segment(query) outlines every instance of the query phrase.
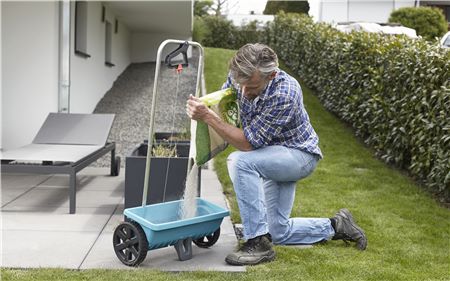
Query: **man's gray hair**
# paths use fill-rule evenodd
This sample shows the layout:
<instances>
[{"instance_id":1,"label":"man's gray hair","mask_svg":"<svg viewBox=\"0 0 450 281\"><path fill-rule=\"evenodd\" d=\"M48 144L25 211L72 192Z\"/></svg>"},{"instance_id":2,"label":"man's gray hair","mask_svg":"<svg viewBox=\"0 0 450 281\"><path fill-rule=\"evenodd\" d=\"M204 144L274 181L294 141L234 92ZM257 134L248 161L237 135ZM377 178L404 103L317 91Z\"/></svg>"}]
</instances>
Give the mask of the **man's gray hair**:
<instances>
[{"instance_id":1,"label":"man's gray hair","mask_svg":"<svg viewBox=\"0 0 450 281\"><path fill-rule=\"evenodd\" d=\"M262 78L267 78L277 69L278 65L278 59L276 53L269 47L263 44L258 43L254 44L247 44L240 48L232 59L230 63L230 71L232 79L238 83L242 83L248 81L255 72L258 70Z\"/></svg>"}]
</instances>

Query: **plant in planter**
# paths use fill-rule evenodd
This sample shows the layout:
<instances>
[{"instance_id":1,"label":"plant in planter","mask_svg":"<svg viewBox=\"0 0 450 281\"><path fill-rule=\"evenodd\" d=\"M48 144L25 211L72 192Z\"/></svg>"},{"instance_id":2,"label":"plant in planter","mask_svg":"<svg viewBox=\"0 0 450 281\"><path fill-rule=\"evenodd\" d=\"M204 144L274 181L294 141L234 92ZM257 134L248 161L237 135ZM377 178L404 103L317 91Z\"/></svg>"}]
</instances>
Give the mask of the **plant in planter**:
<instances>
[{"instance_id":1,"label":"plant in planter","mask_svg":"<svg viewBox=\"0 0 450 281\"><path fill-rule=\"evenodd\" d=\"M189 144L177 143L159 142L155 142L151 151L152 154L150 164L149 189L147 196L147 204L152 204L181 199L183 195L189 157ZM125 208L141 206L144 183L146 159L148 148L148 143L143 143L138 147L126 158L125 181Z\"/></svg>"},{"instance_id":2,"label":"plant in planter","mask_svg":"<svg viewBox=\"0 0 450 281\"><path fill-rule=\"evenodd\" d=\"M154 139L153 143L158 145L161 144L168 145L172 145L176 146L177 151L179 154L186 155L186 157L189 153L190 145L190 130L189 126L186 126L184 130L181 132L158 132L154 133Z\"/></svg>"},{"instance_id":3,"label":"plant in planter","mask_svg":"<svg viewBox=\"0 0 450 281\"><path fill-rule=\"evenodd\" d=\"M172 146L159 143L160 144L156 144L152 149L152 156L157 157L177 157L177 148L176 146Z\"/></svg>"}]
</instances>

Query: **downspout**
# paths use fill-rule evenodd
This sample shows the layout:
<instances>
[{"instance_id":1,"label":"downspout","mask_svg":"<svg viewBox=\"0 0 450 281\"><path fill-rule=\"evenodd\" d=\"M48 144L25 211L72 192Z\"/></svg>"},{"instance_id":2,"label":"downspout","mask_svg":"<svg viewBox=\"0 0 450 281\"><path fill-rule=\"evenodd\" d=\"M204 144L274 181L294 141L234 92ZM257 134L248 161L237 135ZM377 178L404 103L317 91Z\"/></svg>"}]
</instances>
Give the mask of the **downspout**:
<instances>
[{"instance_id":1,"label":"downspout","mask_svg":"<svg viewBox=\"0 0 450 281\"><path fill-rule=\"evenodd\" d=\"M2 151L3 143L3 129L4 127L2 121L3 123L3 116L2 116L4 111L3 106L3 80L2 82L3 76L2 51L2 36L0 36L0 152ZM2 12L2 2L0 2L0 16L1 18ZM2 22L0 18L0 31L2 30ZM2 260L4 259L0 258L0 262L4 261Z\"/></svg>"},{"instance_id":2,"label":"downspout","mask_svg":"<svg viewBox=\"0 0 450 281\"><path fill-rule=\"evenodd\" d=\"M194 32L193 34L195 20L194 9L194 4L195 0L191 1L191 33L190 31L191 35L191 39L193 42L194 38L193 39Z\"/></svg>"},{"instance_id":3,"label":"downspout","mask_svg":"<svg viewBox=\"0 0 450 281\"><path fill-rule=\"evenodd\" d=\"M319 17L318 22L322 22L322 15L323 5L322 1L324 0L318 0L320 1L319 4Z\"/></svg>"},{"instance_id":4,"label":"downspout","mask_svg":"<svg viewBox=\"0 0 450 281\"><path fill-rule=\"evenodd\" d=\"M70 0L64 0L59 2L59 61L58 94L58 112L65 113L70 113L70 7L71 5Z\"/></svg>"},{"instance_id":5,"label":"downspout","mask_svg":"<svg viewBox=\"0 0 450 281\"><path fill-rule=\"evenodd\" d=\"M349 18L350 4L350 0L347 0L347 5L346 10L347 20L346 18L347 24L349 22Z\"/></svg>"}]
</instances>

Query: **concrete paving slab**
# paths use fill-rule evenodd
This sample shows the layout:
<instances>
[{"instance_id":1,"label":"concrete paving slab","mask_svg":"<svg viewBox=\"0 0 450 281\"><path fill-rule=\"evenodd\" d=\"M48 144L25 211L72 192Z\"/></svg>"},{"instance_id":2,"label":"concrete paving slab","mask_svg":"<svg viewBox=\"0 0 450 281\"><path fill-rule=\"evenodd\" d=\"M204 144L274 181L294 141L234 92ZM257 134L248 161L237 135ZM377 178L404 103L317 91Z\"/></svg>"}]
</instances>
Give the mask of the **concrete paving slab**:
<instances>
[{"instance_id":1,"label":"concrete paving slab","mask_svg":"<svg viewBox=\"0 0 450 281\"><path fill-rule=\"evenodd\" d=\"M68 188L51 188L47 189L41 188L34 188L9 204L5 207L43 207L41 206L57 208L62 207L67 207L67 211L68 213L69 201L69 192ZM115 206L123 201L123 194L114 192L114 191L81 190L77 192L77 209L85 207L91 208Z\"/></svg>"},{"instance_id":2,"label":"concrete paving slab","mask_svg":"<svg viewBox=\"0 0 450 281\"><path fill-rule=\"evenodd\" d=\"M86 208L77 208L77 212L76 215L68 214L66 207L55 209L44 207L8 207L3 209L1 214L3 222L0 229L5 230L21 230L26 231L30 230L35 231L48 231L95 232L100 233L110 218L116 206L108 206L110 207Z\"/></svg>"},{"instance_id":3,"label":"concrete paving slab","mask_svg":"<svg viewBox=\"0 0 450 281\"><path fill-rule=\"evenodd\" d=\"M2 258L2 267L27 268L45 267L78 269L90 248L98 236L98 232L68 232L64 231L10 230L4 230L2 233L2 243L3 247L1 252Z\"/></svg>"},{"instance_id":4,"label":"concrete paving slab","mask_svg":"<svg viewBox=\"0 0 450 281\"><path fill-rule=\"evenodd\" d=\"M114 269L135 269L125 265L119 261L114 252L112 239L113 235L112 230L107 232L103 232L98 238L90 251L83 262L80 266L80 269L93 269L97 268Z\"/></svg>"},{"instance_id":5,"label":"concrete paving slab","mask_svg":"<svg viewBox=\"0 0 450 281\"><path fill-rule=\"evenodd\" d=\"M224 195L222 191L222 187L219 181L215 172L209 169L202 169L201 176L201 191L200 196L205 199L221 206L222 207L227 208L225 199Z\"/></svg>"},{"instance_id":6,"label":"concrete paving slab","mask_svg":"<svg viewBox=\"0 0 450 281\"><path fill-rule=\"evenodd\" d=\"M222 234L227 235L232 235L237 240L233 226L233 225L229 216L224 218L220 228L221 228L221 236Z\"/></svg>"},{"instance_id":7,"label":"concrete paving slab","mask_svg":"<svg viewBox=\"0 0 450 281\"><path fill-rule=\"evenodd\" d=\"M96 167L90 166L89 168L81 170L79 174L82 175L100 175L109 176L110 171L109 164L109 162L107 167ZM117 177L113 177L111 178L124 177L125 175L124 170L121 169L119 174Z\"/></svg>"},{"instance_id":8,"label":"concrete paving slab","mask_svg":"<svg viewBox=\"0 0 450 281\"><path fill-rule=\"evenodd\" d=\"M24 194L15 200L8 204L2 208L4 210L9 207L40 207L44 206L47 207L51 207L55 209L62 206L64 202L68 199L68 189L63 189L53 190L49 189L41 190L37 190L34 188L28 192Z\"/></svg>"},{"instance_id":9,"label":"concrete paving slab","mask_svg":"<svg viewBox=\"0 0 450 281\"><path fill-rule=\"evenodd\" d=\"M12 201L16 199L23 194L30 190L34 188L35 187L17 187L13 188L2 188L1 191L1 206L4 206L8 204Z\"/></svg>"},{"instance_id":10,"label":"concrete paving slab","mask_svg":"<svg viewBox=\"0 0 450 281\"><path fill-rule=\"evenodd\" d=\"M104 173L99 173L95 175L91 174L87 175L85 174L81 174L77 175L77 190L113 190L120 189L123 194L124 187L124 182L125 180L123 176L116 177L110 176ZM36 187L38 188L60 188L69 187L69 176L63 175L53 175L52 177L43 182Z\"/></svg>"},{"instance_id":11,"label":"concrete paving slab","mask_svg":"<svg viewBox=\"0 0 450 281\"><path fill-rule=\"evenodd\" d=\"M119 204L116 209L110 218L102 232L102 234L105 233L110 233L112 234L117 226L124 221L124 216L123 214L124 208L123 204Z\"/></svg>"},{"instance_id":12,"label":"concrete paving slab","mask_svg":"<svg viewBox=\"0 0 450 281\"><path fill-rule=\"evenodd\" d=\"M83 179L80 183L80 186L81 184L83 190L118 190L122 195L124 192L125 181L124 177L117 177L102 175L94 176L96 175L85 175L84 174Z\"/></svg>"},{"instance_id":13,"label":"concrete paving slab","mask_svg":"<svg viewBox=\"0 0 450 281\"><path fill-rule=\"evenodd\" d=\"M222 187L219 181L215 172L210 169L202 169L201 196L202 198L220 206L224 208L229 209L226 202L225 197L222 191ZM229 216L224 218L221 227L221 233L235 235L234 229L231 220Z\"/></svg>"},{"instance_id":14,"label":"concrete paving slab","mask_svg":"<svg viewBox=\"0 0 450 281\"><path fill-rule=\"evenodd\" d=\"M12 189L18 187L24 188L29 187L33 187L45 181L51 177L51 175L28 174L15 174L11 173L5 174L7 173L1 173L1 188L4 189Z\"/></svg>"},{"instance_id":15,"label":"concrete paving slab","mask_svg":"<svg viewBox=\"0 0 450 281\"><path fill-rule=\"evenodd\" d=\"M49 188L53 187L54 188L68 188L69 186L69 176L67 175L52 175L52 176L38 185L37 187L42 187ZM81 176L77 175L77 182L80 181Z\"/></svg>"}]
</instances>

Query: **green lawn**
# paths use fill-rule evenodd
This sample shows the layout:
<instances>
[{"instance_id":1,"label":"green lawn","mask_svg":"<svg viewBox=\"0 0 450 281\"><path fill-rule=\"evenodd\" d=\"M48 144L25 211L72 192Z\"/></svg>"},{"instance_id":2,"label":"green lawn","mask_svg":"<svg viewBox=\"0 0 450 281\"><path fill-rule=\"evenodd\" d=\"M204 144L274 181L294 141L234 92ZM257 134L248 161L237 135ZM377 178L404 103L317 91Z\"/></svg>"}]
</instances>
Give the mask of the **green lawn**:
<instances>
[{"instance_id":1,"label":"green lawn","mask_svg":"<svg viewBox=\"0 0 450 281\"><path fill-rule=\"evenodd\" d=\"M305 104L313 125L320 137L320 145L325 157L311 177L299 182L292 216L307 216L330 217L340 208L345 207L349 208L368 236L368 248L364 253L346 245L341 241L333 241L307 249L297 249L292 247L276 246L277 258L275 262L248 268L247 273L221 273L213 272L169 273L147 270L89 270L77 271L58 269L44 269L22 270L2 269L2 280L238 280L409 280L450 280L450 210L440 207L431 197L412 181L398 170L392 169L373 157L373 153L368 149L353 135L353 131L324 109L308 89L303 86ZM216 90L223 84L227 71L227 62L234 52L227 50L206 48L206 85L209 93ZM225 161L229 149L215 159L215 166L232 206L232 220L239 221L234 195L226 170Z\"/></svg>"}]
</instances>

